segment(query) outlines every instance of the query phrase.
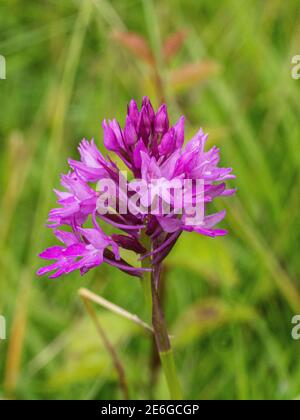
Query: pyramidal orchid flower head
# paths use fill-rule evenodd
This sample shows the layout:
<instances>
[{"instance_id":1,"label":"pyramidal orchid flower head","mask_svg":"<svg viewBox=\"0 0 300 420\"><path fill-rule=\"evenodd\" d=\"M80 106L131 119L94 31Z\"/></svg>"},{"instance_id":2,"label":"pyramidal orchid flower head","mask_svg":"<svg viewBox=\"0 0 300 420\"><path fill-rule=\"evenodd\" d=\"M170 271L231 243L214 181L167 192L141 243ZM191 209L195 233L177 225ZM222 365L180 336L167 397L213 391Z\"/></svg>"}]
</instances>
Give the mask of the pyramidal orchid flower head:
<instances>
[{"instance_id":1,"label":"pyramidal orchid flower head","mask_svg":"<svg viewBox=\"0 0 300 420\"><path fill-rule=\"evenodd\" d=\"M96 146L94 140L88 141L84 139L79 146L80 161L69 159L71 171L60 179L65 191L55 190L58 200L58 206L50 211L48 225L63 245L48 248L40 254L41 258L55 261L38 270L38 275L50 274L50 279L78 270L83 274L105 262L131 275L141 277L144 271L151 271L165 259L183 232L193 232L210 237L223 236L228 232L215 226L225 218L225 210L215 214L208 214L210 202L219 197L233 195L235 190L226 188L226 181L234 177L231 168L223 168L219 166L220 158L219 149L215 147L205 150L208 135L201 130L190 140L185 143L184 126L185 121L183 116L172 126L169 120L167 106L163 103L155 113L149 99L144 97L140 110L134 100L129 102L124 128L115 120L103 121L104 145L111 153L110 157L105 158ZM136 253L141 261L150 257L152 266L145 268L132 266L121 258L122 249ZM113 158L114 154L125 163L130 174L125 176ZM109 228L110 234L104 232L99 225L100 221Z\"/></svg>"}]
</instances>

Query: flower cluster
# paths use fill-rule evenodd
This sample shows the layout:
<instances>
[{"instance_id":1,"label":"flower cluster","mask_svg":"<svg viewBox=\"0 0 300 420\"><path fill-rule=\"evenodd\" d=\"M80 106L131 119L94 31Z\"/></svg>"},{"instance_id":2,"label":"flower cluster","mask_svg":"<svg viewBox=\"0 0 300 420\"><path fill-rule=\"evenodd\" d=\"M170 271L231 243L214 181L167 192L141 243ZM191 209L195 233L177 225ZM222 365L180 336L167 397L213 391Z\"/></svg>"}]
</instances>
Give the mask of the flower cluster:
<instances>
[{"instance_id":1,"label":"flower cluster","mask_svg":"<svg viewBox=\"0 0 300 420\"><path fill-rule=\"evenodd\" d=\"M140 179L147 183L157 180L202 180L205 192L201 196L195 192L192 196L192 206L204 205L205 215L201 222L194 225L187 223L187 210L184 205L180 214L176 211L174 204L171 199L171 210L169 214L157 214L129 211L124 214L117 211L105 214L98 211L97 203L100 196L97 185L103 178L113 181L119 193L117 198L119 206L123 191L120 185L121 172L116 163L109 157L105 158L98 149L93 141L83 140L79 147L80 161L69 159L71 171L61 177L61 184L67 190L63 192L55 190L58 200L59 207L50 210L48 226L53 229L55 235L64 245L49 248L40 254L41 258L56 261L38 270L39 275L51 273L50 278L54 278L78 269L83 274L105 262L131 275L141 276L147 268L133 267L120 257L120 248L130 250L138 254L141 260L150 256L153 266L159 265L169 253L183 231L192 231L212 237L225 235L226 231L213 227L225 217L225 211L210 215L206 214L208 203L218 196L226 196L234 194L235 190L226 189L226 180L233 178L232 169L219 167L219 149L215 147L205 152L207 137L201 129L184 147L184 116L174 126L170 126L166 104L161 106L155 114L149 99L144 97L140 111L134 99L129 104L124 128L122 129L116 120L103 122L104 142L106 149L118 156L129 170L133 179ZM100 221L109 224L115 229L115 233L109 236L99 225ZM144 243L151 244L150 249ZM85 227L88 222L92 227ZM66 230L61 230L64 225Z\"/></svg>"}]
</instances>

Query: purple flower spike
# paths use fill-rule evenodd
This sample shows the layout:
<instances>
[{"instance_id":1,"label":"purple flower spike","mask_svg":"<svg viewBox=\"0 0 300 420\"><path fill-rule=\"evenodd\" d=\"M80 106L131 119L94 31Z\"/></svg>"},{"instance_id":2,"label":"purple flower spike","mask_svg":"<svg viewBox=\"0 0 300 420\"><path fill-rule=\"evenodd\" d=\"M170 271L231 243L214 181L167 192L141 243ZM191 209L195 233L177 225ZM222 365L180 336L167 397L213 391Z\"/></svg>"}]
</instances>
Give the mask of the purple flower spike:
<instances>
[{"instance_id":1,"label":"purple flower spike","mask_svg":"<svg viewBox=\"0 0 300 420\"><path fill-rule=\"evenodd\" d=\"M61 183L66 191L55 190L58 200L58 206L50 211L48 222L56 237L64 245L51 247L39 254L42 259L53 261L37 271L38 275L50 274L51 279L78 270L83 274L104 263L109 264L130 275L141 277L145 271L159 271L158 267L171 251L183 232L194 232L209 237L226 236L227 231L216 226L225 218L226 211L211 214L207 213L210 203L218 197L226 197L234 194L236 189L226 188L226 181L234 178L231 168L223 168L219 166L220 158L219 150L216 146L206 151L205 147L208 136L201 129L185 146L184 117L180 117L175 125L170 126L167 106L163 103L155 113L149 98L144 96L140 110L134 100L129 103L124 128L114 119L110 121L103 120L104 146L122 160L129 170L127 176L118 167L111 157L104 158L94 141L83 140L79 146L80 161L69 159L69 164L72 171L61 177ZM132 266L122 258L122 250L134 252L140 261L151 260L152 266L145 268ZM110 235L106 234L98 224L100 220L115 232ZM66 226L69 230L61 230L61 226ZM151 244L148 250L145 244Z\"/></svg>"}]
</instances>

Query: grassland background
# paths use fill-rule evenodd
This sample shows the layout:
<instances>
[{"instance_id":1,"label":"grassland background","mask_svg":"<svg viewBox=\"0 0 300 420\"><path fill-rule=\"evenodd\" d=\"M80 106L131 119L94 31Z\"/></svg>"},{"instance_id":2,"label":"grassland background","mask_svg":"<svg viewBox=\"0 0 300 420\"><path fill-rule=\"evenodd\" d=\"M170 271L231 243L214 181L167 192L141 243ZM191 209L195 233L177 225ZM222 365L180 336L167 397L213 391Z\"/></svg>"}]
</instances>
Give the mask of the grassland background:
<instances>
[{"instance_id":1,"label":"grassland background","mask_svg":"<svg viewBox=\"0 0 300 420\"><path fill-rule=\"evenodd\" d=\"M90 399L121 398L116 373L77 294L78 287L85 286L135 313L143 314L143 301L140 283L106 266L81 277L76 273L54 281L35 277L35 271L41 265L36 254L56 241L44 226L48 211L56 203L52 187L59 187L59 174L67 171L66 157L77 157L77 144L83 137L94 138L102 149L101 119L116 117L123 123L127 103L133 97L139 102L146 93L157 107L158 99L150 80L149 68L113 40L112 33L117 30L135 31L144 36L157 52L161 41L173 32L185 28L189 33L178 55L163 69L170 112L173 123L182 112L187 118L187 136L191 135L200 125L210 133L210 143L222 147L222 164L235 168L237 197L218 202L217 208L228 208L228 217L222 225L230 230L229 237L213 240L192 234L184 236L168 260L165 299L166 318L174 340L176 360L185 398L208 399L294 399L300 397L300 342L291 340L291 318L300 312L300 215L299 211L300 193L300 82L290 78L291 56L300 53L299 1L273 0L198 0L145 1L127 0L54 0L42 1L0 0L0 53L7 59L7 80L0 80L0 203L0 313L7 317L7 341L0 341L0 398L43 399ZM168 394L161 372L155 385L149 386L151 341L139 328L97 307L100 320L114 343L124 364L132 398L167 398ZM215 61L217 69L197 83L186 82L179 86L172 86L172 72L188 63L199 62Z\"/></svg>"}]
</instances>

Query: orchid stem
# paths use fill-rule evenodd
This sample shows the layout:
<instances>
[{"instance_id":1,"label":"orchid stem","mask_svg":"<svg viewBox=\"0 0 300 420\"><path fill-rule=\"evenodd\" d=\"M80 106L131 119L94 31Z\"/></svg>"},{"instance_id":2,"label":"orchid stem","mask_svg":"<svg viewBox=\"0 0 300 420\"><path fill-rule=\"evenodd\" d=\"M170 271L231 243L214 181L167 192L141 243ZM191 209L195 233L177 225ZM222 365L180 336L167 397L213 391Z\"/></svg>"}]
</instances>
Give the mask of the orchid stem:
<instances>
[{"instance_id":1,"label":"orchid stem","mask_svg":"<svg viewBox=\"0 0 300 420\"><path fill-rule=\"evenodd\" d=\"M175 363L172 349L168 350L170 351L164 352L159 352L161 362L168 386L170 394L172 400L181 400L182 398L182 393L179 381L177 375Z\"/></svg>"},{"instance_id":2,"label":"orchid stem","mask_svg":"<svg viewBox=\"0 0 300 420\"><path fill-rule=\"evenodd\" d=\"M143 287L145 304L146 308L146 317L147 321L151 319L152 296L151 291L151 273L146 272L143 277L142 282ZM145 261L143 261L142 265L143 265L144 268Z\"/></svg>"},{"instance_id":3,"label":"orchid stem","mask_svg":"<svg viewBox=\"0 0 300 420\"><path fill-rule=\"evenodd\" d=\"M181 389L177 375L173 353L162 309L158 291L159 282L161 270L160 271L160 266L153 266L152 257L150 255L142 260L142 268L152 268L152 272L145 272L142 280L146 305L147 309L147 314L152 314L152 323L156 345L160 358L170 395L172 400L181 400L182 396ZM146 250L146 253L151 253L153 246L151 239L145 232L142 232L141 239L142 244Z\"/></svg>"},{"instance_id":4,"label":"orchid stem","mask_svg":"<svg viewBox=\"0 0 300 420\"><path fill-rule=\"evenodd\" d=\"M157 289L157 284L154 274L151 279L152 295L152 320L154 332L156 343L164 373L167 383L170 394L172 400L182 400L182 394L180 384L177 375L174 359L173 353L167 329L166 324L161 306L159 297Z\"/></svg>"}]
</instances>

